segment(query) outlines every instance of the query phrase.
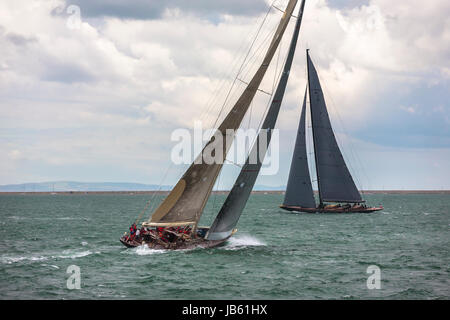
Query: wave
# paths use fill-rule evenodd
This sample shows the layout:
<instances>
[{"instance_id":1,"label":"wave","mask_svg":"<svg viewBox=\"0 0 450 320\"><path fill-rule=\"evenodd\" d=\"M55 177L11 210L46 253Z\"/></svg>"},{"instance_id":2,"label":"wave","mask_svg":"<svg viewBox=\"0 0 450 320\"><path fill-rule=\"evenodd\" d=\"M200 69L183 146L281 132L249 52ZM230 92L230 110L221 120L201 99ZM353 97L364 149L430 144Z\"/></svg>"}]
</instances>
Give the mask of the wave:
<instances>
[{"instance_id":1,"label":"wave","mask_svg":"<svg viewBox=\"0 0 450 320\"><path fill-rule=\"evenodd\" d=\"M146 245L142 245L131 250L138 255L147 255L158 254L167 252L167 250L157 249L151 249Z\"/></svg>"},{"instance_id":2,"label":"wave","mask_svg":"<svg viewBox=\"0 0 450 320\"><path fill-rule=\"evenodd\" d=\"M75 252L72 250L64 250L63 253L63 255L53 256L53 258L61 258L66 259L64 258L69 258L73 259L83 257L96 253L101 253L99 252L93 252L89 250L79 252Z\"/></svg>"},{"instance_id":3,"label":"wave","mask_svg":"<svg viewBox=\"0 0 450 320\"><path fill-rule=\"evenodd\" d=\"M224 249L228 250L232 250L239 249L245 247L262 246L266 246L266 244L260 240L253 236L243 234L243 235L234 236L229 239L224 247Z\"/></svg>"},{"instance_id":4,"label":"wave","mask_svg":"<svg viewBox=\"0 0 450 320\"><path fill-rule=\"evenodd\" d=\"M40 265L42 266L46 266L56 269L60 269L60 267L55 265L43 264Z\"/></svg>"},{"instance_id":5,"label":"wave","mask_svg":"<svg viewBox=\"0 0 450 320\"><path fill-rule=\"evenodd\" d=\"M433 212L424 212L422 213L426 216L431 215L437 215L441 213Z\"/></svg>"},{"instance_id":6,"label":"wave","mask_svg":"<svg viewBox=\"0 0 450 320\"><path fill-rule=\"evenodd\" d=\"M93 254L101 253L99 251L93 252L89 250L84 251L68 250L64 250L61 255L55 254L46 256L42 255L38 256L12 256L4 255L0 257L0 263L5 264L11 264L26 261L36 262L37 261L43 261L51 259L74 259L84 257Z\"/></svg>"},{"instance_id":7,"label":"wave","mask_svg":"<svg viewBox=\"0 0 450 320\"><path fill-rule=\"evenodd\" d=\"M57 217L59 218L55 218L53 219L60 220L79 220L90 221L90 218L84 217Z\"/></svg>"},{"instance_id":8,"label":"wave","mask_svg":"<svg viewBox=\"0 0 450 320\"><path fill-rule=\"evenodd\" d=\"M0 258L0 262L4 264L10 264L19 262L24 261L43 261L48 259L48 257L42 256L15 256L17 257L11 256L3 256Z\"/></svg>"}]
</instances>

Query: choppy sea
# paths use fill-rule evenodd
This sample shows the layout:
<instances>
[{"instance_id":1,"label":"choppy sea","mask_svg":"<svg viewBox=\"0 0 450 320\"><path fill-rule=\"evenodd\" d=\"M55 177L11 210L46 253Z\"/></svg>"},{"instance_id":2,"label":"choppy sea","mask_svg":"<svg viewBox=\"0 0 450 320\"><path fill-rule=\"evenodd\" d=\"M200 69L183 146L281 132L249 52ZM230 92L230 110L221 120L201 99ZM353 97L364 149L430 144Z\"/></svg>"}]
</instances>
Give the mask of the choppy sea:
<instances>
[{"instance_id":1,"label":"choppy sea","mask_svg":"<svg viewBox=\"0 0 450 320\"><path fill-rule=\"evenodd\" d=\"M382 204L386 209L380 213L330 215L289 213L278 208L283 196L276 194L255 194L251 196L238 226L238 232L221 248L179 251L150 250L144 247L127 249L118 240L143 209L150 196L121 194L84 195L80 194L64 195L11 194L0 196L0 299L450 299L450 194L376 194L364 196L370 205ZM225 195L212 195L200 225L209 225L218 211ZM80 289L68 289L68 281L72 274L67 272L69 267L74 265L80 268ZM379 289L368 289L367 281L372 275L370 265L379 268Z\"/></svg>"}]
</instances>

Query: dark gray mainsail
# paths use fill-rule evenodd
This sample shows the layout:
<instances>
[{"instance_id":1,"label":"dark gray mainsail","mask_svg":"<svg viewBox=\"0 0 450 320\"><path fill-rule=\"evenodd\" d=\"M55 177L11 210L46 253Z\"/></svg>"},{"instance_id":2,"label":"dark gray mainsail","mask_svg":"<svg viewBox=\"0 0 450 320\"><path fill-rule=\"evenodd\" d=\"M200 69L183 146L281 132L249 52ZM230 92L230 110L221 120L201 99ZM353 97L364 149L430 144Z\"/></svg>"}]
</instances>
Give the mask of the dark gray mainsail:
<instances>
[{"instance_id":1,"label":"dark gray mainsail","mask_svg":"<svg viewBox=\"0 0 450 320\"><path fill-rule=\"evenodd\" d=\"M222 166L234 136L234 132L240 125L258 89L283 36L297 2L297 0L290 0L278 26L262 63L244 91L231 110L227 115L219 127L216 133L207 144L197 158L191 165L169 194L154 212L150 220L143 225L163 225L167 226L172 225L183 225L194 224L193 232L195 230L202 213ZM222 151L221 159L212 163L208 163L205 159L209 152L217 150L215 145L220 145L218 149ZM216 136L219 133L226 143L220 143Z\"/></svg>"},{"instance_id":2,"label":"dark gray mainsail","mask_svg":"<svg viewBox=\"0 0 450 320\"><path fill-rule=\"evenodd\" d=\"M316 203L314 197L308 165L306 141L306 102L307 92L305 89L305 94L297 134L294 151L292 159L290 171L283 206L293 207L316 208Z\"/></svg>"},{"instance_id":3,"label":"dark gray mainsail","mask_svg":"<svg viewBox=\"0 0 450 320\"><path fill-rule=\"evenodd\" d=\"M238 221L246 204L254 185L262 165L272 134L272 130L275 126L287 84L294 56L301 25L302 18L305 4L305 0L303 0L300 6L299 12L294 32L291 41L288 54L281 77L270 106L259 133L250 153L233 187L208 232L205 239L212 240L219 240L227 238L232 232Z\"/></svg>"},{"instance_id":4,"label":"dark gray mainsail","mask_svg":"<svg viewBox=\"0 0 450 320\"><path fill-rule=\"evenodd\" d=\"M358 203L363 202L360 194L347 167L338 145L332 129L324 98L323 92L320 84L317 72L309 56L309 50L307 50L307 64L311 114L315 158L320 202L321 206L325 202L339 202Z\"/></svg>"}]
</instances>

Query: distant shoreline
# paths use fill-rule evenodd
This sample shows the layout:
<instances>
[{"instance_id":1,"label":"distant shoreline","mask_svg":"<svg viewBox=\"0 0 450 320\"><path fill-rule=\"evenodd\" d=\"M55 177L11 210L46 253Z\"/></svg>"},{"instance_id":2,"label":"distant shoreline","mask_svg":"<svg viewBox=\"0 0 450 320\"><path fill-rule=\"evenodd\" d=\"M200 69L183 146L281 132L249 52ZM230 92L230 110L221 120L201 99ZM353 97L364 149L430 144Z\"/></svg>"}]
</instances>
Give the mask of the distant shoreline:
<instances>
[{"instance_id":1,"label":"distant shoreline","mask_svg":"<svg viewBox=\"0 0 450 320\"><path fill-rule=\"evenodd\" d=\"M43 192L35 191L37 192L19 191L10 191L12 192L1 191L0 195L11 195L13 194L18 195L22 194L31 195L81 195L89 195L112 194L110 195L119 194L126 194L130 195L141 194L145 195L146 194L152 195L154 194L167 195L170 191L61 191L49 192L47 191ZM363 195L368 194L450 194L450 190L366 190L361 192ZM252 194L282 194L285 192L281 190L259 190L255 191L252 191ZM213 191L212 194L227 194L229 190L223 191Z\"/></svg>"}]
</instances>

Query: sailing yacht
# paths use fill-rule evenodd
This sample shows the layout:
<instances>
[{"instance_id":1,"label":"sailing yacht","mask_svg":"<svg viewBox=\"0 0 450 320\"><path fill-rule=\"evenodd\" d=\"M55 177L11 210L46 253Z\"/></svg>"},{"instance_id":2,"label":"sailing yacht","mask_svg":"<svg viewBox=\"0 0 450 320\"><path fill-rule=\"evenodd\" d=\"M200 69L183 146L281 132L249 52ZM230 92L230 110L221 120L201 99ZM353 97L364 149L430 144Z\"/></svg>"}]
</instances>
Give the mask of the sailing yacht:
<instances>
[{"instance_id":1,"label":"sailing yacht","mask_svg":"<svg viewBox=\"0 0 450 320\"><path fill-rule=\"evenodd\" d=\"M267 139L270 140L270 131L274 128L286 87L298 37L305 3L303 0L300 7L288 54L281 77L257 139L233 187L213 223L211 227L198 227L198 223L214 185L223 165L223 161L210 164L203 161L206 152L215 143L214 135L168 195L154 212L149 220L142 223L138 237L135 233L138 229L135 223L130 230L130 235L123 235L120 240L126 247L134 247L145 244L152 249L185 249L199 247L214 247L223 243L233 235L236 231L235 227L244 208L253 187L262 164L263 159L258 159L256 164L252 164L249 160L253 152L258 152L259 140L263 129L269 133ZM297 4L297 0L289 0L283 16L272 39L262 63L231 110L217 129L227 143L222 144L224 160L230 146L229 139L233 140L235 132L239 127L260 85L285 32L290 19Z\"/></svg>"},{"instance_id":2,"label":"sailing yacht","mask_svg":"<svg viewBox=\"0 0 450 320\"><path fill-rule=\"evenodd\" d=\"M367 207L360 194L348 169L338 145L332 128L319 78L315 67L310 57L309 50L307 50L307 69L308 77L297 135L284 201L280 208L290 211L313 213L334 213L357 212L369 213L381 210L384 207ZM311 121L313 137L315 163L317 178L319 201L317 206L313 192L307 158L306 135L306 102L309 93Z\"/></svg>"}]
</instances>

